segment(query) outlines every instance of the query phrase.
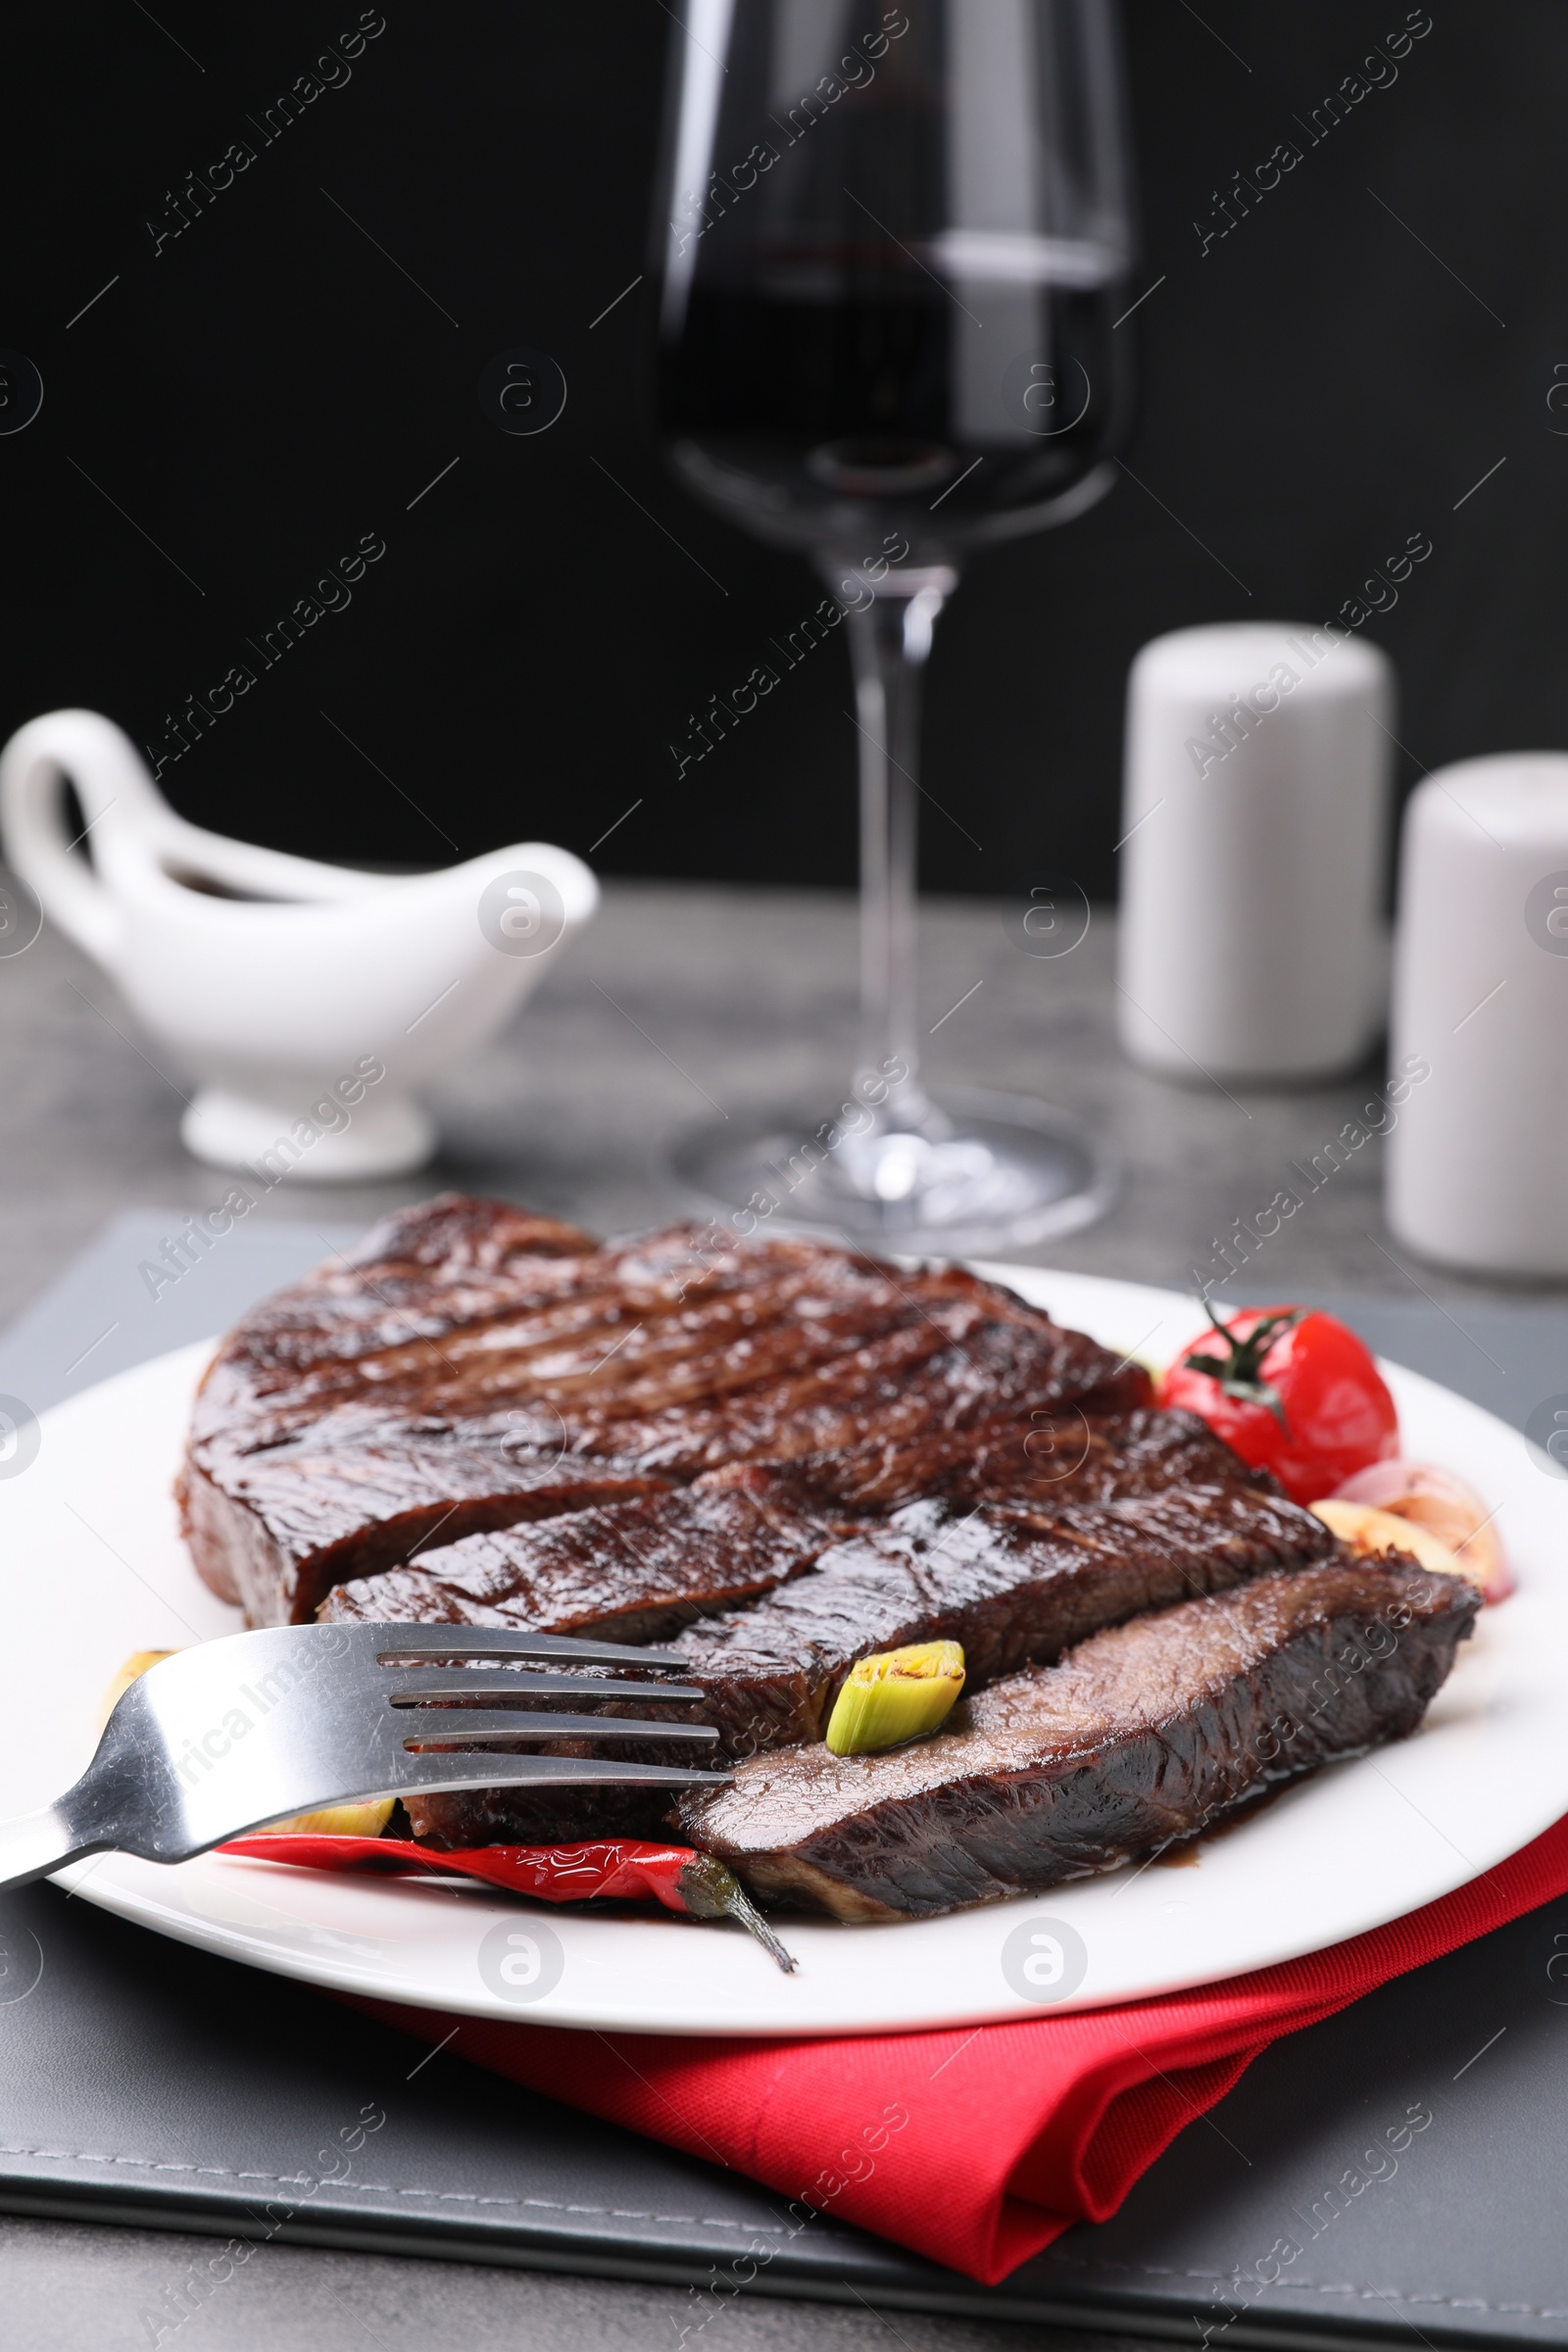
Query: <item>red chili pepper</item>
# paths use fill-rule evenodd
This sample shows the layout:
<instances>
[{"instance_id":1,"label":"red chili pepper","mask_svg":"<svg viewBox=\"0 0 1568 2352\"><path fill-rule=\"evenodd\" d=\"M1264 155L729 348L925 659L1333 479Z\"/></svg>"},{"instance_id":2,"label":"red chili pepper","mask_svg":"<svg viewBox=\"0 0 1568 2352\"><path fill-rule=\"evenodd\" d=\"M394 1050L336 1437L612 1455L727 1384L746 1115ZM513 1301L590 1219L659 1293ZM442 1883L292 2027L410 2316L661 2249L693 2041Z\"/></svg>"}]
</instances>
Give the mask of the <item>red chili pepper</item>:
<instances>
[{"instance_id":1,"label":"red chili pepper","mask_svg":"<svg viewBox=\"0 0 1568 2352\"><path fill-rule=\"evenodd\" d=\"M633 1841L593 1842L575 1846L500 1846L441 1851L403 1838L263 1833L228 1840L217 1850L268 1861L329 1871L390 1875L440 1874L469 1877L546 1901L563 1902L601 1897L656 1900L671 1911L699 1918L733 1917L759 1939L787 1973L797 1965L726 1866L712 1856L694 1849Z\"/></svg>"}]
</instances>

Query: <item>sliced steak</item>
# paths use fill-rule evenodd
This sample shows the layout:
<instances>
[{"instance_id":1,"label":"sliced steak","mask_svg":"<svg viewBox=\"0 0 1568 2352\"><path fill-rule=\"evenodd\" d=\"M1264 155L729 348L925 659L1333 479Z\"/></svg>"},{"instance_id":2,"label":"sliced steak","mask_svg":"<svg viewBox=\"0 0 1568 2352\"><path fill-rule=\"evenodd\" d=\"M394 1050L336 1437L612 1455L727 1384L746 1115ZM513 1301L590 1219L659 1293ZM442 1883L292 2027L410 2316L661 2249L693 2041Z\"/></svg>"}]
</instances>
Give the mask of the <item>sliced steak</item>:
<instances>
[{"instance_id":1,"label":"sliced steak","mask_svg":"<svg viewBox=\"0 0 1568 2352\"><path fill-rule=\"evenodd\" d=\"M676 1491L441 1544L410 1566L337 1588L319 1612L325 1621L403 1622L517 1628L632 1642L662 1642L697 1617L754 1601L811 1564L842 1536L845 1524L794 1508L765 1471L749 1470Z\"/></svg>"},{"instance_id":2,"label":"sliced steak","mask_svg":"<svg viewBox=\"0 0 1568 2352\"><path fill-rule=\"evenodd\" d=\"M1481 1605L1471 1586L1398 1563L1335 1560L1188 1602L1095 1636L1054 1666L1012 1676L961 1705L955 1729L885 1754L837 1758L820 1744L749 1759L726 1789L690 1792L675 1809L680 1835L728 1861L760 1898L862 1921L919 1917L1039 1890L1144 1856L1206 1826L1256 1789L1415 1730Z\"/></svg>"},{"instance_id":3,"label":"sliced steak","mask_svg":"<svg viewBox=\"0 0 1568 2352\"><path fill-rule=\"evenodd\" d=\"M1065 1505L1054 1516L986 1505L961 1518L938 1502L908 1505L892 1522L827 1550L812 1570L751 1608L702 1621L674 1641L692 1679L710 1693L698 1716L719 1726L734 1756L821 1737L840 1686L857 1659L913 1642L951 1638L963 1645L969 1690L1033 1662L1052 1659L1090 1633L1193 1594L1218 1592L1274 1569L1333 1553L1336 1541L1318 1519L1287 1500L1228 1485L1179 1489L1103 1503Z\"/></svg>"},{"instance_id":4,"label":"sliced steak","mask_svg":"<svg viewBox=\"0 0 1568 2352\"><path fill-rule=\"evenodd\" d=\"M707 1692L702 1703L639 1707L644 1716L711 1722L723 1732L727 1754L742 1757L820 1738L839 1687L857 1658L914 1641L950 1638L963 1642L970 1691L1029 1662L1053 1658L1088 1633L1193 1593L1218 1592L1270 1570L1335 1553L1336 1541L1320 1521L1292 1503L1237 1487L1219 1487L1064 1509L1047 1533L1027 1515L988 1506L960 1518L937 1503L911 1505L893 1522L841 1543L753 1605L700 1620L667 1644L687 1660L687 1678ZM541 1837L594 1836L625 1831L628 1799L618 1794L612 1826L596 1792L545 1800L495 1790L409 1800L417 1831L452 1845ZM642 1808L647 1834L654 1835L658 1809ZM594 1753L587 1731L578 1752Z\"/></svg>"},{"instance_id":5,"label":"sliced steak","mask_svg":"<svg viewBox=\"0 0 1568 2352\"><path fill-rule=\"evenodd\" d=\"M251 1625L310 1622L333 1586L349 1578L370 1576L408 1560L432 1542L667 1490L669 1481L626 1462L576 1456L519 1442L516 1424L504 1415L458 1425L344 1411L279 1444L228 1455L221 1478L187 1475L182 1494L186 1535L199 1563L219 1561Z\"/></svg>"},{"instance_id":6,"label":"sliced steak","mask_svg":"<svg viewBox=\"0 0 1568 2352\"><path fill-rule=\"evenodd\" d=\"M221 1345L199 1392L180 1493L187 1538L203 1578L261 1624L309 1615L331 1584L381 1573L441 1533L453 1538L683 1483L722 1463L827 1450L857 1441L887 1444L1042 1411L1128 1409L1148 1397L1147 1376L1001 1289L957 1268L906 1271L817 1244L781 1237L720 1247L686 1228L599 1249L575 1229L500 1204L450 1195L400 1215L247 1318Z\"/></svg>"},{"instance_id":7,"label":"sliced steak","mask_svg":"<svg viewBox=\"0 0 1568 2352\"><path fill-rule=\"evenodd\" d=\"M845 1456L815 1455L800 1462L727 1465L675 1494L441 1543L408 1565L339 1587L319 1609L324 1619L526 1626L541 1631L581 1631L632 1642L662 1640L698 1616L710 1617L757 1599L857 1531L852 1523L890 1449L860 1448ZM1053 1423L1052 1445L1065 1432L1080 1459L1059 1476L1037 1477L1031 1428L999 1435L997 1423L902 1450L897 1478L878 1482L889 1503L909 1492L970 1498L994 1483L1019 1520L1052 1531L1067 1503L1145 1495L1202 1479L1212 1486L1258 1479L1195 1415L1143 1410L1116 1421ZM897 1522L896 1554L929 1522L940 1539L953 1513L948 1507ZM725 1517L716 1506L726 1492L746 1497L743 1514ZM1328 1548L1318 1528L1292 1521L1298 1539Z\"/></svg>"}]
</instances>

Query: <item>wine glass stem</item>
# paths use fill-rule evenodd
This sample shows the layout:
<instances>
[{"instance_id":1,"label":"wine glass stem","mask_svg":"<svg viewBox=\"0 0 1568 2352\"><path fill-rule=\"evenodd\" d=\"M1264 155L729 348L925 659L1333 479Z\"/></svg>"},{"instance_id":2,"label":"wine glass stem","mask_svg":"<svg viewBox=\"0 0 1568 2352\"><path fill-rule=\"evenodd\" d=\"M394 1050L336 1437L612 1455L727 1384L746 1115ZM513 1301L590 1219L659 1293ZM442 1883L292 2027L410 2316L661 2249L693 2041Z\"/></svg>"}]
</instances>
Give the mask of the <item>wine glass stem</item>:
<instances>
[{"instance_id":1,"label":"wine glass stem","mask_svg":"<svg viewBox=\"0 0 1568 2352\"><path fill-rule=\"evenodd\" d=\"M945 568L901 583L902 594L878 594L848 616L859 745L861 1079L891 1081L879 1125L896 1129L924 1127L933 1109L919 1082L915 999L918 769L922 677L936 619L956 580Z\"/></svg>"}]
</instances>

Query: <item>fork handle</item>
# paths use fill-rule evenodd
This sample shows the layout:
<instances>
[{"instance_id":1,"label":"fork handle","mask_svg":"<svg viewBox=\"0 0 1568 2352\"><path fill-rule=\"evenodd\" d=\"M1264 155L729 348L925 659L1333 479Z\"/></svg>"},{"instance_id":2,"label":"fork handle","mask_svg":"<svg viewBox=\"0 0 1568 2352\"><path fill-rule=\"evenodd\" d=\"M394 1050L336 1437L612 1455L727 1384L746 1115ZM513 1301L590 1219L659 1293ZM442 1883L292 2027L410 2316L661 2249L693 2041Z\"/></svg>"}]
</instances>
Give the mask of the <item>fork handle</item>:
<instances>
[{"instance_id":1,"label":"fork handle","mask_svg":"<svg viewBox=\"0 0 1568 2352\"><path fill-rule=\"evenodd\" d=\"M37 1812L0 1824L0 1891L22 1886L50 1874L91 1847L74 1834L67 1816L59 1805L51 1805Z\"/></svg>"}]
</instances>

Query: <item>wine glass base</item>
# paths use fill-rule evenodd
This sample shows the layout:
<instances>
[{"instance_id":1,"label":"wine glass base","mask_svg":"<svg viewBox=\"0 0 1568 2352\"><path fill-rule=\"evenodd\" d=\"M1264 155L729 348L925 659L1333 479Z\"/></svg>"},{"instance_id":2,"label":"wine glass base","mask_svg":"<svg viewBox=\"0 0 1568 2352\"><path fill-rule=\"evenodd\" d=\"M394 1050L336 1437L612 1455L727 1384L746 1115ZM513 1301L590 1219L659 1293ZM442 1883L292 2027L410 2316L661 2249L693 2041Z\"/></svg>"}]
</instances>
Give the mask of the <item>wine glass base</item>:
<instances>
[{"instance_id":1,"label":"wine glass base","mask_svg":"<svg viewBox=\"0 0 1568 2352\"><path fill-rule=\"evenodd\" d=\"M849 1138L833 1127L781 1116L746 1130L703 1128L680 1141L672 1155L674 1170L706 1203L734 1218L749 1209L759 1229L798 1229L832 1237L854 1247L903 1254L993 1254L1039 1244L1080 1229L1105 1213L1119 1186L1119 1167L1072 1117L1024 1097L969 1090L942 1090L931 1096L938 1117L931 1133Z\"/></svg>"}]
</instances>

